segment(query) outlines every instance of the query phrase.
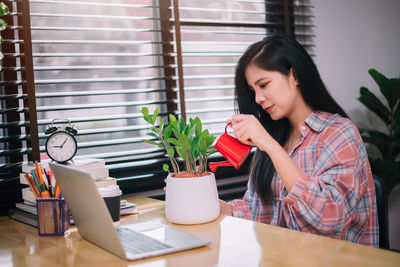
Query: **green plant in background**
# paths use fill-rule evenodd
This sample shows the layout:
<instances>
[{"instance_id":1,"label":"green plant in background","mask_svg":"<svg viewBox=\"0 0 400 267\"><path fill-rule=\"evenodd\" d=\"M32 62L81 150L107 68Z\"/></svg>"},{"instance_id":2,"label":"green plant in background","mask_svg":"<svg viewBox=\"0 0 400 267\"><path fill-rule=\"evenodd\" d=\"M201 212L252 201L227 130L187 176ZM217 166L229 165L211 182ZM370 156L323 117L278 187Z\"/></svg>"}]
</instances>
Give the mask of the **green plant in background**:
<instances>
[{"instance_id":1,"label":"green plant in background","mask_svg":"<svg viewBox=\"0 0 400 267\"><path fill-rule=\"evenodd\" d=\"M1 17L8 14L9 12L9 8L2 2L0 2L0 17ZM5 29L6 29L7 25L7 24L4 20L0 18L0 32ZM4 56L0 48L0 61L2 60ZM0 34L0 46L3 42L3 38ZM0 63L0 71L1 69L1 61Z\"/></svg>"},{"instance_id":2,"label":"green plant in background","mask_svg":"<svg viewBox=\"0 0 400 267\"><path fill-rule=\"evenodd\" d=\"M153 114L149 114L149 111L147 107L143 107L141 110L144 120L153 126L149 129L152 131L146 134L159 140L157 141L147 140L143 140L144 142L164 148L168 154L175 177L179 177L179 173L182 173L175 158L175 152L183 159L186 172L193 176L199 176L203 173L207 173L207 162L210 155L217 151L211 147L215 139L215 136L209 133L208 129L202 130L202 124L199 118L190 119L188 124L186 124L183 118L178 119L170 113L169 118L170 123L166 127L165 122L165 118L160 119L160 124L156 127L156 122L158 121L159 107L155 109ZM169 171L169 165L164 163L163 167L164 171Z\"/></svg>"},{"instance_id":3,"label":"green plant in background","mask_svg":"<svg viewBox=\"0 0 400 267\"><path fill-rule=\"evenodd\" d=\"M399 160L400 149L400 78L393 78L389 79L374 69L369 69L369 73L378 85L382 94L386 100L385 104L381 102L376 95L375 95L365 87L360 87L360 96L358 100L379 117L383 121L387 128L383 131L364 129L360 129L364 142L375 145L381 154L381 158L369 158L372 170L374 174L379 176L384 179L388 187L388 192L390 192L400 180L400 158Z\"/></svg>"}]
</instances>

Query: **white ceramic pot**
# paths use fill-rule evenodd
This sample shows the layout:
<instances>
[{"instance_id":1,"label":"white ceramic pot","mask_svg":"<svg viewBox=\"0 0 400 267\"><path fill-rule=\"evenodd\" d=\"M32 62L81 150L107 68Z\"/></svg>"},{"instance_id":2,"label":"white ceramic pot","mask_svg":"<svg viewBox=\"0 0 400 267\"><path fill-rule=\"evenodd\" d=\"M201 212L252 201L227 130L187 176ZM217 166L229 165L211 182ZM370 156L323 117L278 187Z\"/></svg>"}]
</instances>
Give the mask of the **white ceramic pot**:
<instances>
[{"instance_id":1,"label":"white ceramic pot","mask_svg":"<svg viewBox=\"0 0 400 267\"><path fill-rule=\"evenodd\" d=\"M179 224L198 224L208 222L214 220L219 216L220 212L219 199L214 173L209 173L209 175L205 176L190 178L176 178L169 176L167 177L167 181L165 203L165 210L167 219L171 222Z\"/></svg>"}]
</instances>

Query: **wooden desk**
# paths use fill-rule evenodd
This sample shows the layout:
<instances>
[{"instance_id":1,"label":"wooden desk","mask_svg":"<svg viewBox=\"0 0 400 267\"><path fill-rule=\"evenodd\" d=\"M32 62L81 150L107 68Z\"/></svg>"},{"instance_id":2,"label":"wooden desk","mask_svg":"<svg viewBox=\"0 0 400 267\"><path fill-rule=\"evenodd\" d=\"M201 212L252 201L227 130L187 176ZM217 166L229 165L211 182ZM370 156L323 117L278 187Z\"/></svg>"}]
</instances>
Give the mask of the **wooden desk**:
<instances>
[{"instance_id":1,"label":"wooden desk","mask_svg":"<svg viewBox=\"0 0 400 267\"><path fill-rule=\"evenodd\" d=\"M162 267L171 266L175 267L184 266L225 266L229 267L240 266L250 267L255 266L377 266L400 266L400 253L383 250L318 236L226 216L220 216L217 220L205 224L189 226L177 225L172 225L180 229L207 238L213 242L210 246L137 261L125 261L82 239L75 228L68 237L39 237L36 228L17 222L3 215L0 219L0 266L119 266ZM133 198L129 200L140 204L139 214L122 218L121 224L135 223L148 220L169 224L165 218L163 202L146 198Z\"/></svg>"}]
</instances>

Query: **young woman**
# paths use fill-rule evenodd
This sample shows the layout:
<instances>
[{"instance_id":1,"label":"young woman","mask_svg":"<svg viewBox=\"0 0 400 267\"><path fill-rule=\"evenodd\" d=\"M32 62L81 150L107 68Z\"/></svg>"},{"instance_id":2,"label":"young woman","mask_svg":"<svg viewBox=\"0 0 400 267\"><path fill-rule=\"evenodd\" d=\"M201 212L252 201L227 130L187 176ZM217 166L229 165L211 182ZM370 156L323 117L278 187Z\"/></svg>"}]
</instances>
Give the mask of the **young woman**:
<instances>
[{"instance_id":1,"label":"young woman","mask_svg":"<svg viewBox=\"0 0 400 267\"><path fill-rule=\"evenodd\" d=\"M237 101L240 114L234 115L230 121L235 135L241 142L258 147L252 163L248 188L242 200L235 200L229 203L221 201L221 213L269 224L373 246L378 246L378 227L374 184L365 148L357 128L330 95L321 80L317 68L308 54L300 44L291 38L280 35L272 35L250 46L240 59L237 66L235 79Z\"/></svg>"}]
</instances>

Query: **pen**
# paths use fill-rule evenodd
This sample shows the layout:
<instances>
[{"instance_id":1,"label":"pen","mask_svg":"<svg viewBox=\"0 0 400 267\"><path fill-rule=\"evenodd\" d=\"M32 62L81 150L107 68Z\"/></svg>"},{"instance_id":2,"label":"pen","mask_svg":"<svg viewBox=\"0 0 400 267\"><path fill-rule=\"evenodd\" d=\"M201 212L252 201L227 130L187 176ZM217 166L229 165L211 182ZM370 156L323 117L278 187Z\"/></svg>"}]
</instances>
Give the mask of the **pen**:
<instances>
[{"instance_id":1,"label":"pen","mask_svg":"<svg viewBox=\"0 0 400 267\"><path fill-rule=\"evenodd\" d=\"M37 187L40 193L40 187L39 182L38 182L34 171L32 169L31 174L32 178L33 176L34 182L35 182Z\"/></svg>"},{"instance_id":2,"label":"pen","mask_svg":"<svg viewBox=\"0 0 400 267\"><path fill-rule=\"evenodd\" d=\"M50 196L54 196L53 193L53 188L52 188L49 176L44 168L43 167L43 172L45 180L47 180L48 188Z\"/></svg>"}]
</instances>

